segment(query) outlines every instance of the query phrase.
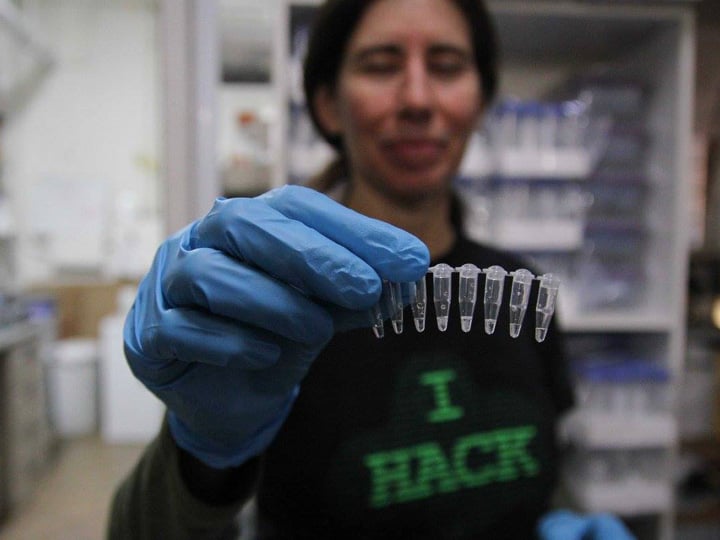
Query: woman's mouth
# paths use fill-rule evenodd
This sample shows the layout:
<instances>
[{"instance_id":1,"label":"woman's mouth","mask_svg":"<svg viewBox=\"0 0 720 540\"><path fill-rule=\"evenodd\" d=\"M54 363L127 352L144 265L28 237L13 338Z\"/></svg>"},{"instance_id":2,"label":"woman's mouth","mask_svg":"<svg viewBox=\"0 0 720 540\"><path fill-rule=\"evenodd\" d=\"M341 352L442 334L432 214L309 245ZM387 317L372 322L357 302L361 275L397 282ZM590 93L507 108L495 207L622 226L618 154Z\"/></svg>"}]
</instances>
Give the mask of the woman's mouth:
<instances>
[{"instance_id":1,"label":"woman's mouth","mask_svg":"<svg viewBox=\"0 0 720 540\"><path fill-rule=\"evenodd\" d=\"M440 139L419 138L417 139L402 139L387 141L382 145L385 152L390 158L394 162L404 167L414 169L424 168L435 164L442 156L447 145Z\"/></svg>"}]
</instances>

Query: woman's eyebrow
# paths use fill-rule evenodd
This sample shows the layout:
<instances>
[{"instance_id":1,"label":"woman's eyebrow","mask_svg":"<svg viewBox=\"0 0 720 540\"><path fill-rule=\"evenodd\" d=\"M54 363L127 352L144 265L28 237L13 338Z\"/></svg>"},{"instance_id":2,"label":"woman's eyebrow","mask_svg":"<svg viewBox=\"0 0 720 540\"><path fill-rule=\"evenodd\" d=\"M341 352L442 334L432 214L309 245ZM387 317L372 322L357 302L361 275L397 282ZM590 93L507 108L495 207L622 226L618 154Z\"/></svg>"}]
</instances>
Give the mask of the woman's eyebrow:
<instances>
[{"instance_id":1,"label":"woman's eyebrow","mask_svg":"<svg viewBox=\"0 0 720 540\"><path fill-rule=\"evenodd\" d=\"M402 49L400 46L392 44L381 44L379 45L374 45L362 47L354 53L353 52L352 58L357 61L362 61L376 55L402 55Z\"/></svg>"},{"instance_id":2,"label":"woman's eyebrow","mask_svg":"<svg viewBox=\"0 0 720 540\"><path fill-rule=\"evenodd\" d=\"M435 44L430 46L428 51L431 55L436 54L454 54L464 58L472 58L472 51L465 47L449 43L441 43L439 44Z\"/></svg>"},{"instance_id":3,"label":"woman's eyebrow","mask_svg":"<svg viewBox=\"0 0 720 540\"><path fill-rule=\"evenodd\" d=\"M388 43L361 47L351 55L354 61L362 61L377 55L382 55L401 56L403 53L403 49L400 45ZM472 52L463 46L450 43L437 43L429 46L427 51L430 55L445 54L453 54L466 59L472 58Z\"/></svg>"}]
</instances>

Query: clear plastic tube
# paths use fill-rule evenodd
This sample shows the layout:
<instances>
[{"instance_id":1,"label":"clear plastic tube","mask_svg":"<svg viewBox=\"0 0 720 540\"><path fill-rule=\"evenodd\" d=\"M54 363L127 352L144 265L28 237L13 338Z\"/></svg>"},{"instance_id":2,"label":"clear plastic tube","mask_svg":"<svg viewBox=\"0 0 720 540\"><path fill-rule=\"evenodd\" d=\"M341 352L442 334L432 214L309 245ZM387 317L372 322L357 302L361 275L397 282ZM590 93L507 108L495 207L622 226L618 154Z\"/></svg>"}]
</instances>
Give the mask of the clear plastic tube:
<instances>
[{"instance_id":1,"label":"clear plastic tube","mask_svg":"<svg viewBox=\"0 0 720 540\"><path fill-rule=\"evenodd\" d=\"M478 274L482 272L478 267L472 264L465 264L456 269L459 273L458 299L459 305L461 328L463 332L469 332L471 329L476 301L477 295L477 288Z\"/></svg>"},{"instance_id":2,"label":"clear plastic tube","mask_svg":"<svg viewBox=\"0 0 720 540\"><path fill-rule=\"evenodd\" d=\"M509 303L509 328L510 336L514 338L518 337L520 333L528 304L533 280L535 276L528 269L520 269L510 273L513 277Z\"/></svg>"},{"instance_id":3,"label":"clear plastic tube","mask_svg":"<svg viewBox=\"0 0 720 540\"><path fill-rule=\"evenodd\" d=\"M447 330L451 300L452 278L453 268L446 264L442 263L429 268L429 270L433 275L433 296L438 329L443 332Z\"/></svg>"},{"instance_id":4,"label":"clear plastic tube","mask_svg":"<svg viewBox=\"0 0 720 540\"><path fill-rule=\"evenodd\" d=\"M496 325L503 294L504 282L507 272L500 266L494 265L484 270L486 277L484 292L484 306L485 332L488 334L493 334L495 330Z\"/></svg>"},{"instance_id":5,"label":"clear plastic tube","mask_svg":"<svg viewBox=\"0 0 720 540\"><path fill-rule=\"evenodd\" d=\"M383 284L383 294L393 329L396 334L401 334L403 331L403 307L401 283L396 282L384 281Z\"/></svg>"},{"instance_id":6,"label":"clear plastic tube","mask_svg":"<svg viewBox=\"0 0 720 540\"><path fill-rule=\"evenodd\" d=\"M384 337L384 327L382 311L379 303L372 307L369 311L369 317L371 324L372 330L375 337L379 339Z\"/></svg>"},{"instance_id":7,"label":"clear plastic tube","mask_svg":"<svg viewBox=\"0 0 720 540\"><path fill-rule=\"evenodd\" d=\"M409 284L409 294L412 313L415 327L418 332L423 332L425 328L426 312L427 298L426 281L424 277L419 280Z\"/></svg>"},{"instance_id":8,"label":"clear plastic tube","mask_svg":"<svg viewBox=\"0 0 720 540\"><path fill-rule=\"evenodd\" d=\"M554 312L560 281L555 275L549 273L541 275L536 308L536 322L535 337L536 341L540 342L544 341Z\"/></svg>"}]
</instances>

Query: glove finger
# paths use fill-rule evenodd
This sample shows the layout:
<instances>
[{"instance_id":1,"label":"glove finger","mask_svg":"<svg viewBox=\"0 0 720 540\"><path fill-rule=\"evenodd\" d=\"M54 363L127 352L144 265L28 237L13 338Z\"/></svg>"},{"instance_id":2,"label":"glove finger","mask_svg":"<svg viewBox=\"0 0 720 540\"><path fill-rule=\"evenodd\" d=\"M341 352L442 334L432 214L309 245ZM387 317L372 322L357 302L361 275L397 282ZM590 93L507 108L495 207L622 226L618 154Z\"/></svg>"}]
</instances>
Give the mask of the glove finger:
<instances>
[{"instance_id":1,"label":"glove finger","mask_svg":"<svg viewBox=\"0 0 720 540\"><path fill-rule=\"evenodd\" d=\"M212 247L259 266L268 272L312 295L349 308L367 308L378 298L381 287L377 275L395 281L413 281L426 272L429 261L428 248L415 237L389 224L363 216L310 189L293 186L288 186L254 199L233 199L217 201L211 212L194 228L190 247Z\"/></svg>"},{"instance_id":2,"label":"glove finger","mask_svg":"<svg viewBox=\"0 0 720 540\"><path fill-rule=\"evenodd\" d=\"M264 329L295 342L316 346L328 340L333 332L333 321L328 312L298 290L246 264L241 263L219 251L202 248L189 251L181 251L163 278L162 285L167 302L174 307L200 307L212 313Z\"/></svg>"},{"instance_id":3,"label":"glove finger","mask_svg":"<svg viewBox=\"0 0 720 540\"><path fill-rule=\"evenodd\" d=\"M124 338L126 355L133 371L140 380L152 381L156 384L167 384L178 378L194 362L252 370L264 369L276 364L282 353L282 348L270 333L241 325L235 321L196 310L179 308L166 310L156 324L145 327L139 326L133 321L139 316L134 306L128 314L124 330Z\"/></svg>"},{"instance_id":4,"label":"glove finger","mask_svg":"<svg viewBox=\"0 0 720 540\"><path fill-rule=\"evenodd\" d=\"M217 201L209 214L199 222L193 230L189 248L209 247L223 252L237 259L256 266L309 295L347 307L371 305L380 294L381 281L374 269L355 254L301 222L288 218L262 201L257 199L230 199Z\"/></svg>"},{"instance_id":5,"label":"glove finger","mask_svg":"<svg viewBox=\"0 0 720 540\"><path fill-rule=\"evenodd\" d=\"M258 197L287 217L300 221L353 252L372 266L383 279L400 282L415 281L424 275L429 265L429 250L418 238L403 230L376 219L370 218L354 211L334 201L325 195L314 190L298 186L286 186L272 191Z\"/></svg>"},{"instance_id":6,"label":"glove finger","mask_svg":"<svg viewBox=\"0 0 720 540\"><path fill-rule=\"evenodd\" d=\"M588 519L566 510L558 510L545 515L540 521L538 525L538 535L541 540L579 540L583 539L590 529L590 522Z\"/></svg>"}]
</instances>

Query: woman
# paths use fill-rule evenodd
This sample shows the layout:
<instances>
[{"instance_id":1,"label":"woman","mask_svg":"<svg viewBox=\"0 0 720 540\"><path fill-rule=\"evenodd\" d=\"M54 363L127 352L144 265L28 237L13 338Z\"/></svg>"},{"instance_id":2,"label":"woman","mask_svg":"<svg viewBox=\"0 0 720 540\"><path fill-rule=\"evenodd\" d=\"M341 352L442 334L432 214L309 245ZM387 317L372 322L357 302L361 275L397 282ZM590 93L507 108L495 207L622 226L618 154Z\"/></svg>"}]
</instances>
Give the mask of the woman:
<instances>
[{"instance_id":1,"label":"woman","mask_svg":"<svg viewBox=\"0 0 720 540\"><path fill-rule=\"evenodd\" d=\"M206 217L167 240L161 247L125 324L125 347L130 368L169 408L161 434L114 496L110 532L116 538L232 538L235 514L251 495L257 496L257 523L253 538L531 538L548 509L557 474L555 421L573 400L556 331L538 345L527 330L516 340L499 331L488 337L479 328L463 334L455 317L446 333L430 325L423 334L412 330L377 341L368 329L367 311L380 297L381 280L414 281L425 275L430 261L516 269L522 262L464 239L450 188L467 141L495 91L495 50L491 26L481 2L458 0L330 0L320 10L305 66L305 87L311 114L321 134L337 148L340 158L315 184L342 204L307 188L287 187L254 199L219 200ZM543 538L577 538L608 523L608 519L565 515L544 523ZM575 536L552 536L559 525ZM508 327L504 311L498 324Z\"/></svg>"}]
</instances>

